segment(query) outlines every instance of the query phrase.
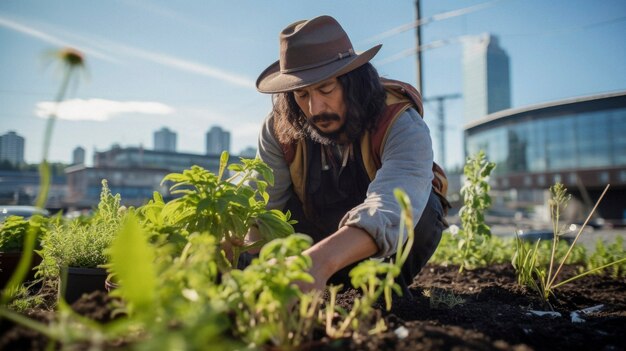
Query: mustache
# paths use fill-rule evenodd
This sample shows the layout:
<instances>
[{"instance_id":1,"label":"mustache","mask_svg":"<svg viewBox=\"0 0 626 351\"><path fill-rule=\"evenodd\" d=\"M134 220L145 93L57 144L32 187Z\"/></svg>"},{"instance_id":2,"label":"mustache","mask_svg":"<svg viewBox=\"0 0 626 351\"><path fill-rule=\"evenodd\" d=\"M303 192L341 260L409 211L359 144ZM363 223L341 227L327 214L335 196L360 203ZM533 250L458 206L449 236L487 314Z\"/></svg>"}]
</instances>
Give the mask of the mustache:
<instances>
[{"instance_id":1,"label":"mustache","mask_svg":"<svg viewBox=\"0 0 626 351\"><path fill-rule=\"evenodd\" d=\"M334 121L340 121L340 117L338 114L332 113L325 113L321 114L315 115L310 118L310 122L315 124L316 123Z\"/></svg>"}]
</instances>

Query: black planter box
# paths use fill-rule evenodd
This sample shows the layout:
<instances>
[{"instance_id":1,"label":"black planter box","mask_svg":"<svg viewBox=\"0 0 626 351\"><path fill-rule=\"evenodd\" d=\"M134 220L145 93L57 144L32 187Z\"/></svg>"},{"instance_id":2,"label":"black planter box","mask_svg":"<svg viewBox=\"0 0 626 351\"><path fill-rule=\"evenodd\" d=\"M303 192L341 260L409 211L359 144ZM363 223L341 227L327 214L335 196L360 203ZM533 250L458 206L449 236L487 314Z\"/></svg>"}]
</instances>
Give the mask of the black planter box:
<instances>
[{"instance_id":1,"label":"black planter box","mask_svg":"<svg viewBox=\"0 0 626 351\"><path fill-rule=\"evenodd\" d=\"M68 304L71 304L80 298L84 294L88 294L94 291L105 291L105 282L107 275L106 270L101 268L88 268L68 267L67 272L65 288L65 299Z\"/></svg>"},{"instance_id":2,"label":"black planter box","mask_svg":"<svg viewBox=\"0 0 626 351\"><path fill-rule=\"evenodd\" d=\"M0 289L4 289L9 280L17 267L22 255L22 251L18 252L0 252ZM25 281L33 280L34 274L33 268L41 263L41 257L34 252L31 259L31 263L26 274Z\"/></svg>"}]
</instances>

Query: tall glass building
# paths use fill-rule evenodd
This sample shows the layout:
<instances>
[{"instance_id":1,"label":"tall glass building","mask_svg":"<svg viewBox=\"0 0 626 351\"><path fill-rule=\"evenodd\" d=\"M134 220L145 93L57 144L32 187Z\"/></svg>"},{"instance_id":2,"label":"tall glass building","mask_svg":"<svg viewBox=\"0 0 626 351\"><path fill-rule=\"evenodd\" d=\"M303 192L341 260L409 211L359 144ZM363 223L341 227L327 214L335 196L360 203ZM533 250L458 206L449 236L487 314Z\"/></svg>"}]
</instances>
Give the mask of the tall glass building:
<instances>
[{"instance_id":1,"label":"tall glass building","mask_svg":"<svg viewBox=\"0 0 626 351\"><path fill-rule=\"evenodd\" d=\"M10 131L5 134L0 136L0 161L7 161L14 165L19 165L24 163L24 151L25 139L14 131Z\"/></svg>"},{"instance_id":2,"label":"tall glass building","mask_svg":"<svg viewBox=\"0 0 626 351\"><path fill-rule=\"evenodd\" d=\"M213 126L206 134L206 155L220 155L224 151L230 152L230 132L224 130L218 126Z\"/></svg>"},{"instance_id":3,"label":"tall glass building","mask_svg":"<svg viewBox=\"0 0 626 351\"><path fill-rule=\"evenodd\" d=\"M515 200L521 204L537 202L545 197L544 190L558 181L563 183L572 195L589 208L596 200L606 185L610 183L610 189L600 205L599 211L602 218L621 224L626 224L626 159L626 91L571 99L497 112L465 126L465 152L470 155L476 154L481 149L485 151L489 160L498 164L493 172L492 183L493 189L503 191L515 189Z\"/></svg>"},{"instance_id":4,"label":"tall glass building","mask_svg":"<svg viewBox=\"0 0 626 351\"><path fill-rule=\"evenodd\" d=\"M177 138L177 134L169 129L164 127L158 131L154 132L154 150L159 151L175 152L176 150Z\"/></svg>"},{"instance_id":5,"label":"tall glass building","mask_svg":"<svg viewBox=\"0 0 626 351\"><path fill-rule=\"evenodd\" d=\"M491 113L510 108L511 104L510 91L510 67L508 54L500 47L497 37L487 33L481 35L464 38L463 65L463 88L465 121L471 122Z\"/></svg>"}]
</instances>

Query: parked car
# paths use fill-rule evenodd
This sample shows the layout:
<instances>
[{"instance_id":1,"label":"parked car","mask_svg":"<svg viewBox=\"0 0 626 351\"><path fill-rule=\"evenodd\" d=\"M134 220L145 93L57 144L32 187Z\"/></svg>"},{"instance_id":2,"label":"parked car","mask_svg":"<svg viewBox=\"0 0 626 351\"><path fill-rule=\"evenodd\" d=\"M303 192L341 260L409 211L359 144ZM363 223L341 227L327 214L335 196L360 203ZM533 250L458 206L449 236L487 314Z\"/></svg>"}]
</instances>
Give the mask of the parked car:
<instances>
[{"instance_id":1,"label":"parked car","mask_svg":"<svg viewBox=\"0 0 626 351\"><path fill-rule=\"evenodd\" d=\"M521 239L527 241L535 242L538 240L545 241L549 241L553 240L553 231L550 229L541 229L539 230L526 230L528 231L520 230L517 231L517 236ZM560 236L560 240L565 240L568 244L572 243L574 239L572 235L567 234Z\"/></svg>"},{"instance_id":2,"label":"parked car","mask_svg":"<svg viewBox=\"0 0 626 351\"><path fill-rule=\"evenodd\" d=\"M8 217L13 215L28 218L36 214L39 214L44 216L48 216L49 214L48 210L38 208L34 206L12 205L0 205L0 223L4 221Z\"/></svg>"}]
</instances>

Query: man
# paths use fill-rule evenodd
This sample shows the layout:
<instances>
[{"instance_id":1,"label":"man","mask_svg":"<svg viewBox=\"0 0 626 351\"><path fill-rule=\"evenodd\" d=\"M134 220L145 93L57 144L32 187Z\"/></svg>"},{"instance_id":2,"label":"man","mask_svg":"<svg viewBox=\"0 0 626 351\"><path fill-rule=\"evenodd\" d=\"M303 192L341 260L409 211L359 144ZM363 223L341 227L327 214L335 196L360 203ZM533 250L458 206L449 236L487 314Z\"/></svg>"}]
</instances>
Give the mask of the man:
<instances>
[{"instance_id":1,"label":"man","mask_svg":"<svg viewBox=\"0 0 626 351\"><path fill-rule=\"evenodd\" d=\"M361 260L372 257L387 258L395 253L399 237L400 209L393 194L394 188L402 188L410 197L415 223L415 242L401 275L397 280L405 290L436 249L445 226L444 208L433 188L433 154L429 131L419 114L422 110L419 94L414 90L412 99L407 97L409 86L395 81L382 80L369 62L382 46L376 46L360 54L355 52L347 35L337 21L329 16L322 16L306 21L299 21L288 26L280 33L280 59L261 73L256 84L259 92L273 94L273 111L264 122L259 138L259 157L274 170L275 185L268 189L270 196L269 207L289 211L298 222L295 226L296 231L310 235L314 240L314 245L306 251L313 263L310 272L316 282L305 289L323 289L328 282L349 284L348 270ZM392 117L392 106L401 108Z\"/></svg>"}]
</instances>

